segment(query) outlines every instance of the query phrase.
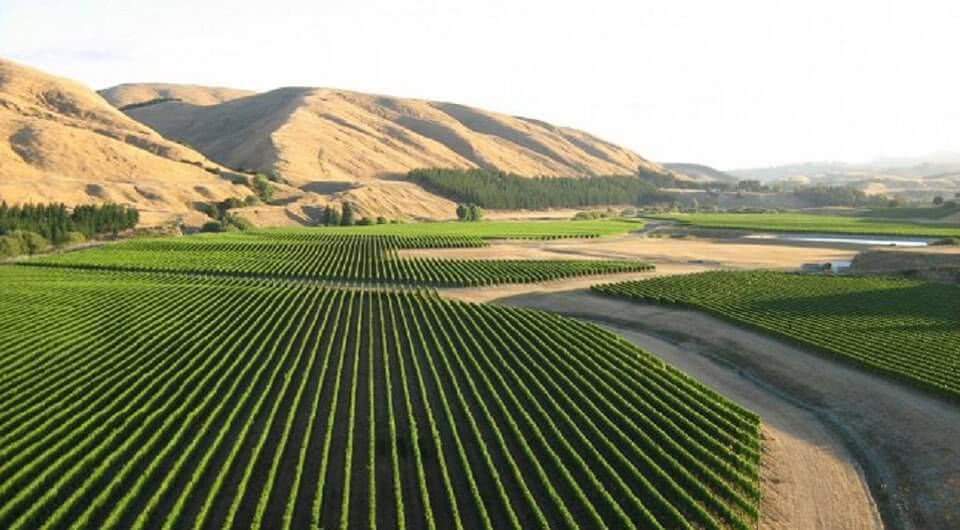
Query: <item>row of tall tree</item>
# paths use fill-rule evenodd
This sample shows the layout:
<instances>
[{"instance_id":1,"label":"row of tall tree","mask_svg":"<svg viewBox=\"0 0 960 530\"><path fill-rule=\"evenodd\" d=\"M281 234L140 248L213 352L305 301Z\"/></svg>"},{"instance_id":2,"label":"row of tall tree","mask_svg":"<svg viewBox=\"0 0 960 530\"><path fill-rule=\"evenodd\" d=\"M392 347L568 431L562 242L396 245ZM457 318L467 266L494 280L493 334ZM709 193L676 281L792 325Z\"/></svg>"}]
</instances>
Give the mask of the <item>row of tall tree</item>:
<instances>
[{"instance_id":1,"label":"row of tall tree","mask_svg":"<svg viewBox=\"0 0 960 530\"><path fill-rule=\"evenodd\" d=\"M355 206L350 202L344 202L339 209L336 204L330 204L326 206L320 219L320 223L327 226L367 226L377 224L387 224L391 222L383 216L379 216L375 218L369 217L358 217Z\"/></svg>"},{"instance_id":2,"label":"row of tall tree","mask_svg":"<svg viewBox=\"0 0 960 530\"><path fill-rule=\"evenodd\" d=\"M793 191L795 196L812 206L835 206L858 207L880 207L887 206L888 200L884 195L868 195L862 190L846 186L837 186L815 185L817 186L801 187Z\"/></svg>"},{"instance_id":3,"label":"row of tall tree","mask_svg":"<svg viewBox=\"0 0 960 530\"><path fill-rule=\"evenodd\" d=\"M484 169L419 169L408 172L408 178L432 192L465 204L474 204L484 208L499 209L536 209L565 207L569 208L619 204L646 204L663 200L664 196L648 178L637 175L615 176L597 176L586 178L564 177L525 177L509 173Z\"/></svg>"},{"instance_id":4,"label":"row of tall tree","mask_svg":"<svg viewBox=\"0 0 960 530\"><path fill-rule=\"evenodd\" d=\"M29 204L10 206L3 201L0 205L0 235L6 235L18 231L26 231L36 233L55 245L64 243L71 239L71 233L79 233L88 238L103 234L111 234L115 235L121 231L135 227L139 220L139 214L136 209L115 204L89 205L76 206L71 210L63 204Z\"/></svg>"},{"instance_id":5,"label":"row of tall tree","mask_svg":"<svg viewBox=\"0 0 960 530\"><path fill-rule=\"evenodd\" d=\"M328 204L325 209L321 220L322 224L329 226L351 226L356 224L356 215L355 208L351 202L344 202L341 209L334 204Z\"/></svg>"}]
</instances>

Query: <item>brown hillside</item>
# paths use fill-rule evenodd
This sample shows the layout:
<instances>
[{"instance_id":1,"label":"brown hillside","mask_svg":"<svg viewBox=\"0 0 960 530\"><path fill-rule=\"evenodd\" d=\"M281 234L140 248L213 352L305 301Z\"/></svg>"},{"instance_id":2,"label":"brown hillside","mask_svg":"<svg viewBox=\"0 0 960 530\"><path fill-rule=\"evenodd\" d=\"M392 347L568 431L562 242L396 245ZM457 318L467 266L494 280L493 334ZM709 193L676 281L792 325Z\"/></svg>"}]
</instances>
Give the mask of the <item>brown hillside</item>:
<instances>
[{"instance_id":1,"label":"brown hillside","mask_svg":"<svg viewBox=\"0 0 960 530\"><path fill-rule=\"evenodd\" d=\"M64 202L68 205L111 201L135 206L140 209L145 223L152 224L184 216L188 221L199 222L191 204L196 201L221 200L230 196L244 197L249 191L203 169L217 166L194 150L170 141L115 109L93 91L78 83L53 76L13 62L0 59L0 199L13 203L48 201Z\"/></svg>"},{"instance_id":2,"label":"brown hillside","mask_svg":"<svg viewBox=\"0 0 960 530\"><path fill-rule=\"evenodd\" d=\"M124 84L98 91L101 96L114 106L119 108L131 105L162 99L176 99L195 105L213 105L256 94L252 91L218 87L209 87L194 85L186 85L159 83L135 83L133 84Z\"/></svg>"},{"instance_id":3,"label":"brown hillside","mask_svg":"<svg viewBox=\"0 0 960 530\"><path fill-rule=\"evenodd\" d=\"M660 171L666 171L632 152L577 130L454 104L372 95L340 90L295 87L281 89L211 105L183 102L167 102L129 110L129 115L168 137L185 143L226 166L279 174L298 186L317 181L354 181L382 177L422 167L491 167L526 175L570 176L632 173L640 166Z\"/></svg>"}]
</instances>

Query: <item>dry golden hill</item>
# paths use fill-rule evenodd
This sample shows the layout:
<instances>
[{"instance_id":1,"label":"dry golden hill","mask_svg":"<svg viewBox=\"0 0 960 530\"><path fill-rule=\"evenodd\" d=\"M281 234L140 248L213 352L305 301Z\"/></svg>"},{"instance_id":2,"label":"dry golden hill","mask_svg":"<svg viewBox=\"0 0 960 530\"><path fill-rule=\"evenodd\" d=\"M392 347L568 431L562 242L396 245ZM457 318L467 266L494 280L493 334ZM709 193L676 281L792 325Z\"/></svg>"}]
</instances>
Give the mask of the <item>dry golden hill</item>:
<instances>
[{"instance_id":1,"label":"dry golden hill","mask_svg":"<svg viewBox=\"0 0 960 530\"><path fill-rule=\"evenodd\" d=\"M554 126L540 121L485 111L455 104L365 94L341 90L291 87L239 98L213 105L187 101L170 101L129 109L128 114L169 138L185 143L225 166L281 175L296 186L321 181L353 182L384 177L423 167L490 167L526 175L571 176L632 173L639 167L660 171L666 170L630 151L574 129Z\"/></svg>"},{"instance_id":2,"label":"dry golden hill","mask_svg":"<svg viewBox=\"0 0 960 530\"><path fill-rule=\"evenodd\" d=\"M153 224L183 217L189 222L202 222L192 205L196 201L221 200L231 196L242 197L251 193L246 187L237 186L215 173L218 166L190 148L174 143L114 108L92 90L76 82L58 77L0 58L0 199L12 203L56 201L71 205L87 203L114 202L135 206L140 210L145 224Z\"/></svg>"},{"instance_id":3,"label":"dry golden hill","mask_svg":"<svg viewBox=\"0 0 960 530\"><path fill-rule=\"evenodd\" d=\"M216 87L159 83L134 83L120 85L99 91L100 95L115 107L120 108L153 101L164 100L177 100L196 105L213 105L255 94L253 91Z\"/></svg>"}]
</instances>

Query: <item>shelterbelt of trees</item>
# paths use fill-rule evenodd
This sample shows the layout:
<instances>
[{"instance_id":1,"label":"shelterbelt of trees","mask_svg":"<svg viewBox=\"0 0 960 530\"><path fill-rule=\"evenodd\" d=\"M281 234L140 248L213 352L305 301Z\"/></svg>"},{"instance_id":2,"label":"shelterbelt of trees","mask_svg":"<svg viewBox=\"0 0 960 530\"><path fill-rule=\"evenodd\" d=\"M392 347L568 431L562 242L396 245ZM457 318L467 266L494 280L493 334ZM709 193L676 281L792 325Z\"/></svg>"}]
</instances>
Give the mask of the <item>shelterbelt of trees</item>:
<instances>
[{"instance_id":1,"label":"shelterbelt of trees","mask_svg":"<svg viewBox=\"0 0 960 530\"><path fill-rule=\"evenodd\" d=\"M664 189L691 189L715 192L791 193L811 206L883 207L888 205L888 199L881 195L869 195L861 190L845 186L769 186L755 180L744 180L736 183L681 180L668 173L657 173L641 169L636 174L581 177L529 177L488 169L419 169L408 172L408 178L432 192L460 203L473 203L483 208L510 209L571 208L614 205L646 205L672 202L677 198Z\"/></svg>"},{"instance_id":2,"label":"shelterbelt of trees","mask_svg":"<svg viewBox=\"0 0 960 530\"><path fill-rule=\"evenodd\" d=\"M422 169L409 172L407 177L427 190L462 203L475 204L483 208L502 209L537 209L561 207L581 207L618 204L645 204L671 200L668 195L660 193L652 181L634 175L612 176L597 176L586 178L564 177L526 177L508 173L483 169L458 170L454 169Z\"/></svg>"},{"instance_id":3,"label":"shelterbelt of trees","mask_svg":"<svg viewBox=\"0 0 960 530\"><path fill-rule=\"evenodd\" d=\"M92 205L81 205L70 210L63 204L30 204L10 206L3 201L0 205L0 257L10 257L22 254L33 254L45 251L51 245L59 245L82 242L92 237L103 234L116 234L121 231L135 227L139 220L139 214L136 209L114 204Z\"/></svg>"}]
</instances>

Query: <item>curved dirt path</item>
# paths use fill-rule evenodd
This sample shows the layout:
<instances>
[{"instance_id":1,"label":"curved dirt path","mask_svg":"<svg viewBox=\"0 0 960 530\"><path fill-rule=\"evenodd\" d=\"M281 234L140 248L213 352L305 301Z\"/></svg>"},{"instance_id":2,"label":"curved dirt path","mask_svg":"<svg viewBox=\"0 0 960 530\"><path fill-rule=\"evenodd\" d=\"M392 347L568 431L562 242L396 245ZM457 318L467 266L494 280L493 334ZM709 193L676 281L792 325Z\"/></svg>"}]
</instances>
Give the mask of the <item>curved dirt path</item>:
<instances>
[{"instance_id":1,"label":"curved dirt path","mask_svg":"<svg viewBox=\"0 0 960 530\"><path fill-rule=\"evenodd\" d=\"M873 529L882 527L877 509L869 492L863 475L849 451L818 421L815 415L748 379L744 375L705 356L695 355L667 341L620 326L600 324L645 350L652 353L741 405L761 415L764 450L761 472L762 497L760 529Z\"/></svg>"},{"instance_id":2,"label":"curved dirt path","mask_svg":"<svg viewBox=\"0 0 960 530\"><path fill-rule=\"evenodd\" d=\"M767 449L763 470L764 499L761 528L779 529L816 528L879 528L882 522L888 528L943 529L960 528L960 406L871 373L840 363L696 311L618 300L596 295L579 285L563 288L559 283L492 288L440 290L444 296L479 302L494 302L558 312L603 324L646 350L661 357L763 417ZM661 274L689 272L690 266L678 266Z\"/></svg>"}]
</instances>

